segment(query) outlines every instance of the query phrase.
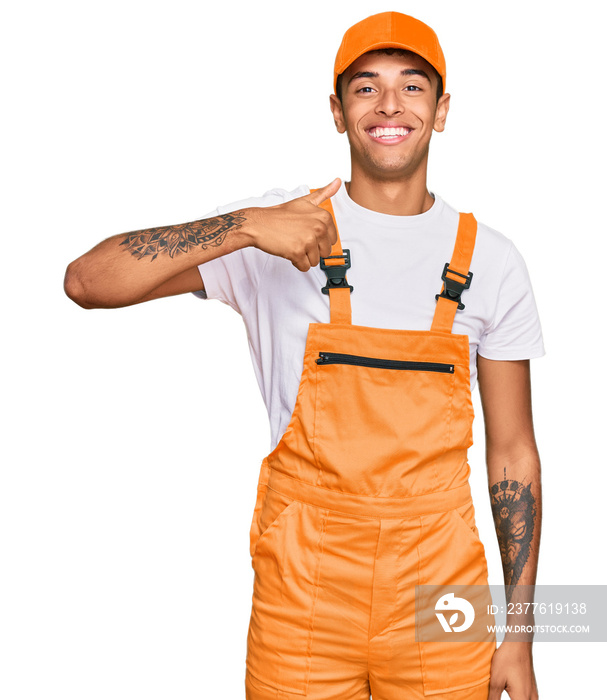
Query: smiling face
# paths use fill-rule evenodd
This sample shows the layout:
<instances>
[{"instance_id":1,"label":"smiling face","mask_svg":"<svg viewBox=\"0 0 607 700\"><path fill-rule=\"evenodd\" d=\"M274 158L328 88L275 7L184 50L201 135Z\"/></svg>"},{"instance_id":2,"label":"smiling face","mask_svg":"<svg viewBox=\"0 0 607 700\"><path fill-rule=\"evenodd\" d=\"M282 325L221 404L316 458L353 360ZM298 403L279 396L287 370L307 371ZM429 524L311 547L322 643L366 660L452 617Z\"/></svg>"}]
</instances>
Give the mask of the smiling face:
<instances>
[{"instance_id":1,"label":"smiling face","mask_svg":"<svg viewBox=\"0 0 607 700\"><path fill-rule=\"evenodd\" d=\"M408 52L395 52L391 55L373 51L362 55L343 72L341 80L341 102L336 95L331 95L331 108L338 131L347 134L351 150L353 179L356 173L375 179L392 180L406 178L422 172L425 180L430 139L433 130L444 131L450 95L445 94L437 101L438 76L430 64L418 55Z\"/></svg>"}]
</instances>

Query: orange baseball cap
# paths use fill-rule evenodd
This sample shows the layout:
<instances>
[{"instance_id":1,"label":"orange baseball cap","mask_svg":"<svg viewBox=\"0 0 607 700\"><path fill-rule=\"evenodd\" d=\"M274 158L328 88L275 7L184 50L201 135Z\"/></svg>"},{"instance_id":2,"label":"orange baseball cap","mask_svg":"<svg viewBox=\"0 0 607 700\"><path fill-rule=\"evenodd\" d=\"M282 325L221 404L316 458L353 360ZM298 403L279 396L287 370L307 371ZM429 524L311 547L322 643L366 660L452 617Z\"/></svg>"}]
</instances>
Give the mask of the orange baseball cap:
<instances>
[{"instance_id":1,"label":"orange baseball cap","mask_svg":"<svg viewBox=\"0 0 607 700\"><path fill-rule=\"evenodd\" d=\"M334 92L336 89L337 77L360 56L369 51L382 48L400 48L409 50L419 55L431 64L442 78L444 91L446 83L446 66L445 59L436 34L432 28L414 17L397 12L382 12L368 17L350 27L344 35L336 57L334 69Z\"/></svg>"}]
</instances>

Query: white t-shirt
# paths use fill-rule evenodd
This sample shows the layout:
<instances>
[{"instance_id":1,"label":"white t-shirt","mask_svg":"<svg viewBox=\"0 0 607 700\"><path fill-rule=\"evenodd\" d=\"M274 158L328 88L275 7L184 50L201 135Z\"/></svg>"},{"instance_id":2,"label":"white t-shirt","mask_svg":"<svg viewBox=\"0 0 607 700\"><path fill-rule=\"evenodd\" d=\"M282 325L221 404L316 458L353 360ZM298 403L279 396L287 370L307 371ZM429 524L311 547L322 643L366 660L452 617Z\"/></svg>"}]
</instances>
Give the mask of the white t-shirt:
<instances>
[{"instance_id":1,"label":"white t-shirt","mask_svg":"<svg viewBox=\"0 0 607 700\"><path fill-rule=\"evenodd\" d=\"M459 220L459 212L433 192L434 203L429 210L419 215L399 216L380 213L362 207L349 198L344 182L331 199L342 246L350 249L352 267L347 271L347 280L354 288L351 294L352 324L399 329L430 330L436 305L435 295L441 291L443 266L451 259ZM291 418L300 382L307 331L309 322L330 322L329 296L321 292L327 277L318 265L305 272L299 270L288 260L248 246L198 266L206 291L194 293L201 298L218 299L240 313L245 324L254 369L270 420L272 450L281 438ZM537 358L545 354L541 326L525 261L510 239L480 222L470 269L473 274L471 286L461 296L466 309L456 311L452 332L469 335L471 388L477 384L476 354L495 360L513 360ZM242 200L220 207L200 218L207 218L249 207L272 206L310 193L309 186L302 185L290 192L282 189L271 189L261 197Z\"/></svg>"}]
</instances>

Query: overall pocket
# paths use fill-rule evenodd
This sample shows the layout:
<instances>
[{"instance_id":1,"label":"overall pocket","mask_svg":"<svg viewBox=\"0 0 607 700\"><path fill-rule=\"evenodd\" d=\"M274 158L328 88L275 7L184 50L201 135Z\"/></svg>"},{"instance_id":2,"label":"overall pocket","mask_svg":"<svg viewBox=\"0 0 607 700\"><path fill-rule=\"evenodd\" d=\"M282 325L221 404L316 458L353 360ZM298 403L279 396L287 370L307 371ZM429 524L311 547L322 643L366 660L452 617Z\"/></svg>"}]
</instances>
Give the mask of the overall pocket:
<instances>
[{"instance_id":1,"label":"overall pocket","mask_svg":"<svg viewBox=\"0 0 607 700\"><path fill-rule=\"evenodd\" d=\"M269 473L269 467L266 458L261 463L256 493L256 500L249 533L250 545L250 556L253 557L254 552L257 540L259 536L260 528L259 518L263 505L267 488Z\"/></svg>"},{"instance_id":2,"label":"overall pocket","mask_svg":"<svg viewBox=\"0 0 607 700\"><path fill-rule=\"evenodd\" d=\"M453 515L458 517L466 527L472 534L475 540L481 542L478 530L476 526L474 506L472 500L470 502L451 511Z\"/></svg>"},{"instance_id":3,"label":"overall pocket","mask_svg":"<svg viewBox=\"0 0 607 700\"><path fill-rule=\"evenodd\" d=\"M260 489L260 502L256 507L254 519L255 524L252 529L251 544L251 557L253 558L260 544L271 530L279 525L281 519L286 516L291 507L296 505L298 502L265 486Z\"/></svg>"},{"instance_id":4,"label":"overall pocket","mask_svg":"<svg viewBox=\"0 0 607 700\"><path fill-rule=\"evenodd\" d=\"M398 359L321 351L316 361L316 392L314 446L316 458L323 471L322 486L348 492L380 496L414 495L428 490L428 469L436 476L433 486L440 489L437 462L448 449L456 374L459 368L453 363Z\"/></svg>"},{"instance_id":5,"label":"overall pocket","mask_svg":"<svg viewBox=\"0 0 607 700\"><path fill-rule=\"evenodd\" d=\"M260 533L255 545L252 562L255 573L251 615L247 640L247 669L256 678L275 689L302 695L306 694L309 681L315 609L322 556L325 526L325 518L322 510L288 498L268 488L260 518Z\"/></svg>"},{"instance_id":6,"label":"overall pocket","mask_svg":"<svg viewBox=\"0 0 607 700\"><path fill-rule=\"evenodd\" d=\"M496 647L495 632L489 630L488 625L496 624L493 615L488 615L488 607L492 602L487 579L487 567L484 549L474 522L474 510L471 502L446 512L422 516L422 533L419 546L419 582L423 587L423 599L418 600L418 620L423 619L423 627L418 630L424 694L430 696L480 685L489 681L491 660ZM441 611L443 623L439 619Z\"/></svg>"}]
</instances>

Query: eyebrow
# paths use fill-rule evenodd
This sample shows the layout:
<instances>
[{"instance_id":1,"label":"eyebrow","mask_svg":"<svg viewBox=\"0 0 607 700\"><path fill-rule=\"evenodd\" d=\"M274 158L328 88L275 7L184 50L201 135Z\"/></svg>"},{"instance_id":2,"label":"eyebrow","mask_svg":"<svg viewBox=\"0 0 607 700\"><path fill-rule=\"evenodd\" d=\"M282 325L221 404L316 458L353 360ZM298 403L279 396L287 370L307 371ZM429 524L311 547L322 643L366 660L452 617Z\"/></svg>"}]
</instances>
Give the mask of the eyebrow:
<instances>
[{"instance_id":1,"label":"eyebrow","mask_svg":"<svg viewBox=\"0 0 607 700\"><path fill-rule=\"evenodd\" d=\"M348 85L353 81L357 79L364 78L375 78L379 77L379 72L363 71L359 71L352 76L348 82ZM400 74L404 76L415 75L419 75L425 78L430 83L431 83L430 79L427 73L420 69L414 69L411 68L402 70Z\"/></svg>"}]
</instances>

